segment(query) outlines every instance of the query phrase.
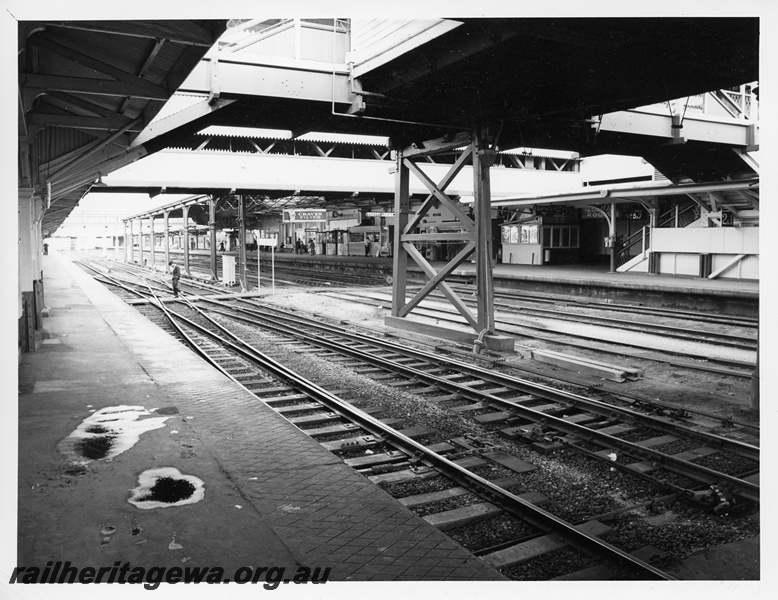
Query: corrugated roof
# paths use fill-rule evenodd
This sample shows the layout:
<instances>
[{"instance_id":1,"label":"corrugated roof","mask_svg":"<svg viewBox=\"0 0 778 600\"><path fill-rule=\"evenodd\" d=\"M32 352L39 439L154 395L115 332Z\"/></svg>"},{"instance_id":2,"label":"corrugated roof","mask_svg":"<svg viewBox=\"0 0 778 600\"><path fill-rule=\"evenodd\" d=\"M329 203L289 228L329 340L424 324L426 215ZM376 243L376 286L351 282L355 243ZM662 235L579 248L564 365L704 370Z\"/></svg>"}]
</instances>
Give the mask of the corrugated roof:
<instances>
[{"instance_id":1,"label":"corrugated roof","mask_svg":"<svg viewBox=\"0 0 778 600\"><path fill-rule=\"evenodd\" d=\"M290 130L283 130L213 125L199 131L199 135L212 136L237 137L279 140L295 140L328 143L338 143L387 147L389 138L378 136L357 135L319 132L310 132L294 139Z\"/></svg>"}]
</instances>

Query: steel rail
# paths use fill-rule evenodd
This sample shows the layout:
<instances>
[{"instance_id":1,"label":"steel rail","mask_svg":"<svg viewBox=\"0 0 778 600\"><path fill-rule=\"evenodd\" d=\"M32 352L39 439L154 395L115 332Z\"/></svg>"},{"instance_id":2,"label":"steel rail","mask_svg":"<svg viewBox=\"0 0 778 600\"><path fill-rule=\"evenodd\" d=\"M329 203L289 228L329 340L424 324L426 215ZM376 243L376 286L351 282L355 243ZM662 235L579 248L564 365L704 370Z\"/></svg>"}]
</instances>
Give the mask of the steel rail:
<instances>
[{"instance_id":1,"label":"steel rail","mask_svg":"<svg viewBox=\"0 0 778 600\"><path fill-rule=\"evenodd\" d=\"M560 535L571 545L587 553L595 555L606 564L647 579L674 580L672 576L586 532L475 474L425 447L296 373L254 348L250 344L216 322L201 311L199 313L235 341L227 340L184 316L170 311L189 326L215 339L304 394L357 424L365 430L399 448L408 455L436 469L456 482L542 530Z\"/></svg>"},{"instance_id":2,"label":"steel rail","mask_svg":"<svg viewBox=\"0 0 778 600\"><path fill-rule=\"evenodd\" d=\"M623 347L652 350L654 349L623 341L609 341L590 335L585 335L562 332L558 333L554 332L557 337L542 334L548 330L539 325L533 325L529 323L514 323L505 320L497 321L513 329L497 329L496 332L508 335L517 335L564 345L592 350L591 345L569 339L571 337L577 337L586 340L593 340L621 347L617 350L609 348L595 348L599 352L629 356L637 359L663 363L681 368L685 368L744 378L751 378L755 363L712 357L696 354L664 350L665 353L729 365L739 366L749 368L748 372L686 362L665 358L660 358L639 353L631 353ZM464 322L457 318L458 312L442 308L416 308L417 314L461 326ZM360 302L367 304L386 304L379 299L368 298L373 302L365 302L363 298L349 291L334 290L331 292L335 297L353 295ZM517 331L518 327L533 330L532 335ZM568 339L560 339L566 335Z\"/></svg>"},{"instance_id":3,"label":"steel rail","mask_svg":"<svg viewBox=\"0 0 778 600\"><path fill-rule=\"evenodd\" d=\"M705 323L735 325L752 328L758 327L759 319L740 315L703 314L693 311L645 306L639 306L617 303L607 303L581 299L574 297L565 297L543 296L512 292L505 289L495 290L495 297L546 304L566 304L575 305L595 310L616 311L691 320ZM473 290L471 283L458 286L453 284L451 286L464 292ZM463 288L468 284L469 288Z\"/></svg>"},{"instance_id":4,"label":"steel rail","mask_svg":"<svg viewBox=\"0 0 778 600\"><path fill-rule=\"evenodd\" d=\"M643 414L628 408L614 406L597 399L591 398L506 374L493 372L465 362L441 356L422 350L380 339L370 339L369 343L384 349L423 360L458 371L500 386L508 385L519 391L604 416L617 418L669 433L681 432L685 435L694 437L700 441L753 460L759 460L759 448L753 445L694 429L653 416ZM320 322L308 320L307 326L354 341L366 342L364 337ZM350 354L356 358L362 358L364 353L329 339L317 338L319 342L341 353ZM275 308L269 308L275 315L275 319L283 319L295 328L295 336L300 337L301 316L297 315L291 316ZM239 310L247 312L253 318L244 320L254 325L257 318L270 321L272 327L276 323L261 312L227 305L229 310ZM408 371L413 377L417 377L416 371L401 364L395 364L397 370ZM479 391L444 380L440 383L453 384L463 391L479 393ZM514 404L495 396L496 400L507 408L512 408ZM225 306L223 302L210 299L202 299L208 304ZM225 311L226 316L235 316ZM481 393L476 399L484 398Z\"/></svg>"},{"instance_id":5,"label":"steel rail","mask_svg":"<svg viewBox=\"0 0 778 600\"><path fill-rule=\"evenodd\" d=\"M415 368L393 363L388 370L404 373L408 377L431 384L446 390L474 400L486 400L490 403L508 410L533 422L541 422L552 428L588 441L593 441L606 448L616 448L631 455L649 459L662 465L666 469L704 483L717 483L727 480L742 497L755 501L759 501L759 486L736 477L621 439L519 404L425 372ZM461 369L471 373L475 377L495 383L515 383L517 388L544 399L579 408L592 412L607 411L606 416L619 415L620 420L632 420L658 430L676 434L682 429L705 442L734 447L741 452L747 451L751 460L758 460L758 448L749 445L670 424L628 409L618 408L568 392L505 375L495 376L488 372L459 361L446 360L451 369ZM328 340L315 339L316 343L330 347L336 351L385 368L389 359L367 355L363 352ZM398 346L391 350L404 354L412 354L441 364L440 359L423 352ZM299 318L292 337L309 339L313 337L299 331Z\"/></svg>"},{"instance_id":6,"label":"steel rail","mask_svg":"<svg viewBox=\"0 0 778 600\"><path fill-rule=\"evenodd\" d=\"M619 329L652 334L657 331L666 333L670 337L675 339L697 341L705 343L713 343L722 346L745 349L756 349L757 339L745 339L739 335L703 331L667 325L642 322L625 322L616 318L591 315L580 315L573 313L561 313L557 311L545 309L512 307L495 302L495 307L508 312L534 313L540 316L550 316L556 319L567 321L577 321L589 324L605 324Z\"/></svg>"},{"instance_id":7,"label":"steel rail","mask_svg":"<svg viewBox=\"0 0 778 600\"><path fill-rule=\"evenodd\" d=\"M540 308L514 306L495 302L495 308L511 313L521 313L530 316L548 317L564 321L576 321L588 324L604 324L618 329L652 334L658 331L666 333L670 337L681 340L689 340L742 349L756 349L757 339L746 339L738 335L696 330L676 326L643 322L625 322L621 319L594 315L590 315ZM471 301L465 300L469 304L476 304Z\"/></svg>"}]
</instances>

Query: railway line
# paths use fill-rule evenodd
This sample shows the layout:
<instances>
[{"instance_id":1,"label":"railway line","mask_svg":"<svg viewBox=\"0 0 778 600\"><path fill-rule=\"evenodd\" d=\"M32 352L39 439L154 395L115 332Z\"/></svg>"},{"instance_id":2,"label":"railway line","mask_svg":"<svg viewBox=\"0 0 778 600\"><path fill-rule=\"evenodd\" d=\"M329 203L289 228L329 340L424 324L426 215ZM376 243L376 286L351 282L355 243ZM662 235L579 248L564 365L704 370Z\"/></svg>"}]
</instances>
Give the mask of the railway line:
<instances>
[{"instance_id":1,"label":"railway line","mask_svg":"<svg viewBox=\"0 0 778 600\"><path fill-rule=\"evenodd\" d=\"M656 504L658 497L688 501L712 498L709 486L714 485L741 509L758 501L758 448L706 432L704 427L693 427L589 398L566 389L548 386L385 340L369 339L361 332L356 333L246 299L229 301L199 298L191 303L161 301L164 286L148 283L156 297L146 303L141 310L166 311L167 318L181 323L177 332L210 361L280 413L381 486L400 495L400 501L438 526L460 535L507 515L514 520L509 538L493 543L476 542L471 549L488 562L508 572L539 558L529 550L534 547L560 549L549 537L551 531L565 537L575 557L565 564L587 569L609 569L612 577L667 578L665 574L629 552L610 547L601 537L619 536L593 514L583 517L536 493L523 497L504 488L519 487L536 466L525 458L562 453L588 457L610 473L616 470L653 490L647 499L604 512L609 517ZM322 360L360 376L368 376L388 390L422 399L450 421L467 422L463 431L441 431L413 423L397 432L392 425L407 424L408 418L387 407L363 405L340 390L330 391L299 377L254 347L257 335L274 350ZM125 293L140 297L143 286L124 282ZM723 502L711 508L727 512L735 504L722 508ZM551 503L554 512L538 507ZM554 515L558 511L573 521Z\"/></svg>"}]
</instances>

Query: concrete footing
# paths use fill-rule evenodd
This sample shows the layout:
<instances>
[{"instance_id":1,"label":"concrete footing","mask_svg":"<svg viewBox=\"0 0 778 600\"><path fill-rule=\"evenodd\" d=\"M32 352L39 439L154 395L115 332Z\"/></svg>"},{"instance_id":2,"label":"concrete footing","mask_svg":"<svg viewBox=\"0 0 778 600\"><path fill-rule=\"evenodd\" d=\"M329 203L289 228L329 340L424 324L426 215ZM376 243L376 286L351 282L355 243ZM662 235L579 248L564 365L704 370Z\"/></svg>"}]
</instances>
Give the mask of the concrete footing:
<instances>
[{"instance_id":1,"label":"concrete footing","mask_svg":"<svg viewBox=\"0 0 778 600\"><path fill-rule=\"evenodd\" d=\"M423 335L445 339L463 344L474 344L478 338L478 333L461 329L456 329L409 319L391 316L385 316L385 324L389 327L409 331ZM482 337L484 348L500 352L513 352L515 340L508 336L492 334L487 334Z\"/></svg>"}]
</instances>

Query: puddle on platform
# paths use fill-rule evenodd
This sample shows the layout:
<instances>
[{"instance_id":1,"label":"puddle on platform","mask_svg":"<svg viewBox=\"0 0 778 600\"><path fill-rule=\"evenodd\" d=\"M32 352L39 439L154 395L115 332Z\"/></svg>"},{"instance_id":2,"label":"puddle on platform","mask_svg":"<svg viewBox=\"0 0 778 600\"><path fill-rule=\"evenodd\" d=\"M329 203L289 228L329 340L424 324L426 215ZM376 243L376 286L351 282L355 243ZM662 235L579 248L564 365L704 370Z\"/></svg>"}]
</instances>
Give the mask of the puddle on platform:
<instances>
[{"instance_id":1,"label":"puddle on platform","mask_svg":"<svg viewBox=\"0 0 778 600\"><path fill-rule=\"evenodd\" d=\"M143 509L161 508L193 504L200 501L204 496L204 482L198 478L190 475L183 475L174 467L163 467L144 471L138 478L139 486L131 490L132 494L128 501L138 508Z\"/></svg>"},{"instance_id":2,"label":"puddle on platform","mask_svg":"<svg viewBox=\"0 0 778 600\"><path fill-rule=\"evenodd\" d=\"M141 406L123 406L105 407L95 412L85 419L70 435L60 442L58 449L75 463L85 464L95 460L111 459L131 448L139 441L141 434L164 426L168 417L140 418L153 414Z\"/></svg>"}]
</instances>

